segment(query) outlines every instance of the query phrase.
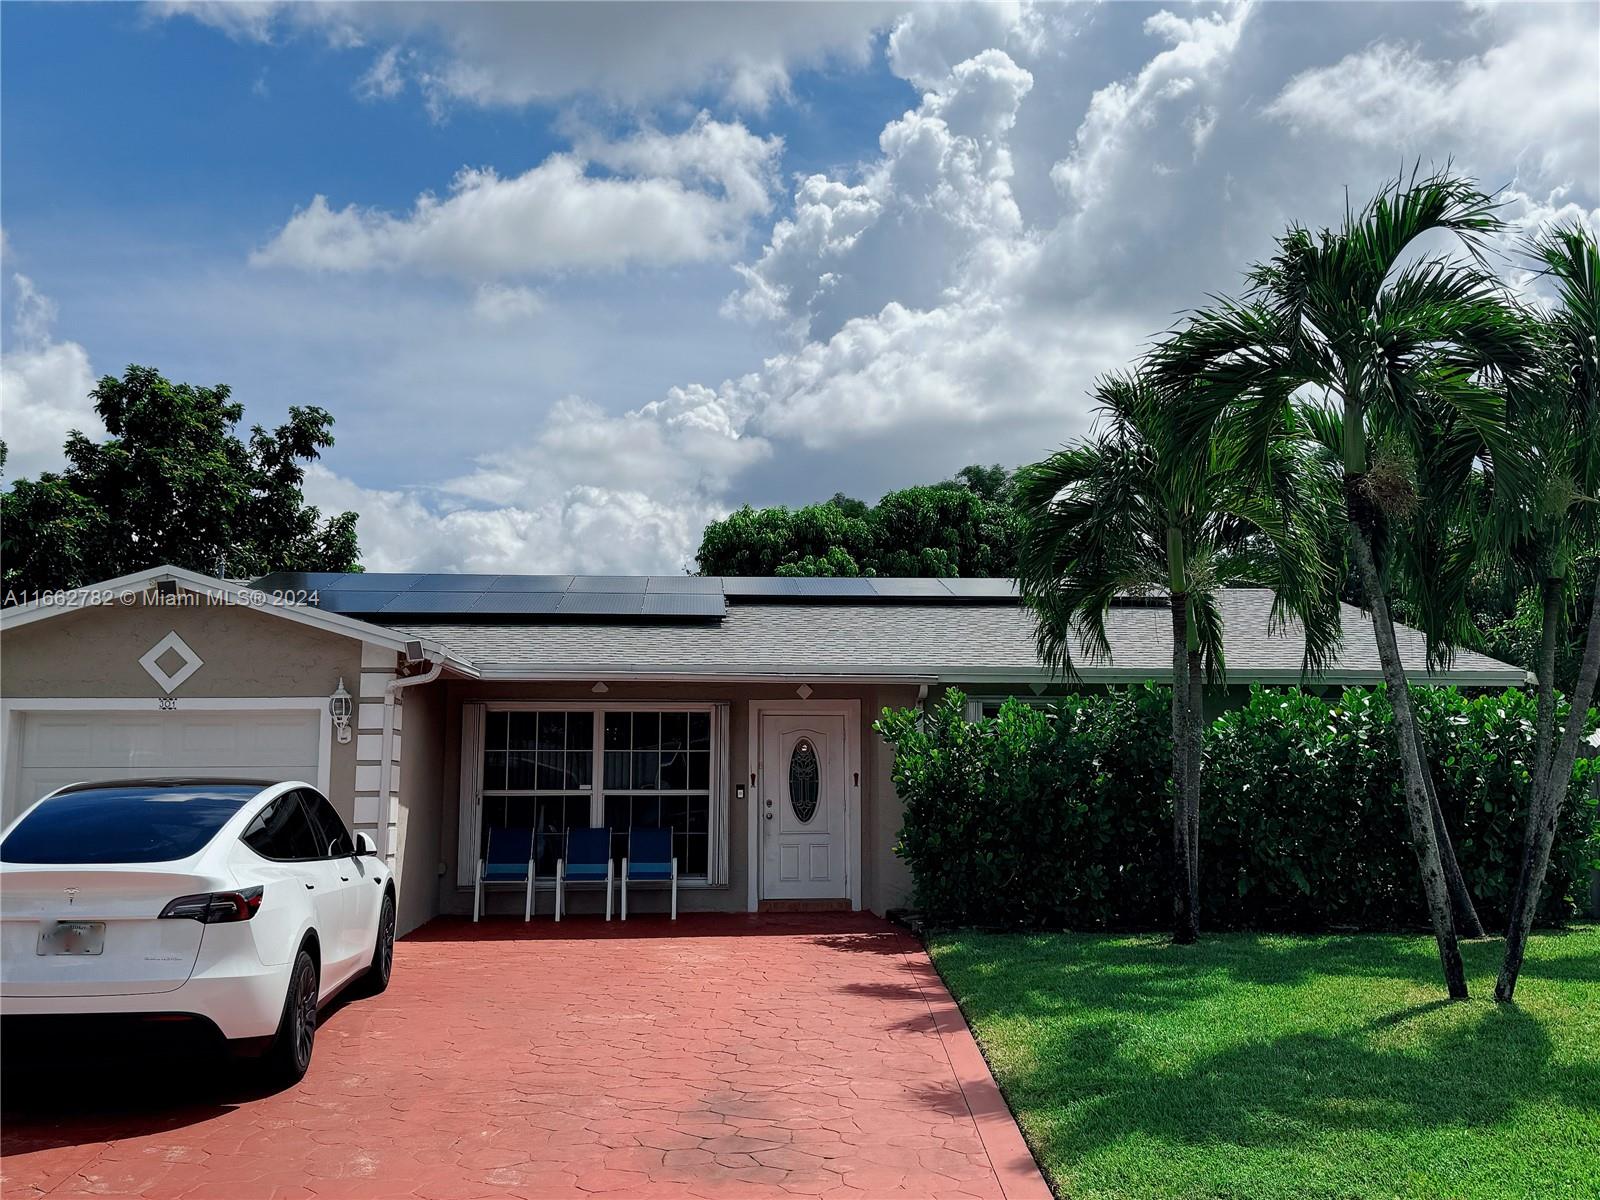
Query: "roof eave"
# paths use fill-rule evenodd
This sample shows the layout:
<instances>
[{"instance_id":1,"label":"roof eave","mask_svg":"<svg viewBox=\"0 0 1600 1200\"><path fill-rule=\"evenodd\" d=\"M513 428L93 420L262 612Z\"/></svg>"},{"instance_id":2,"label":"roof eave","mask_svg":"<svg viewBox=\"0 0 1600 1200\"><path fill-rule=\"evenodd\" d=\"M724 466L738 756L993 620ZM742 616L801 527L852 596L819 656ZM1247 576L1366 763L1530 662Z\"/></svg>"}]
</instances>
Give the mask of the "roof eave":
<instances>
[{"instance_id":1,"label":"roof eave","mask_svg":"<svg viewBox=\"0 0 1600 1200\"><path fill-rule=\"evenodd\" d=\"M42 599L0 610L0 631L8 631L75 611L133 603L132 597L154 584L170 581L189 592L328 632L403 652L408 641L422 641L425 655L443 662L447 668L458 674L475 678L478 669L470 662L455 656L440 642L413 638L392 629L307 605L297 605L256 589L166 564L82 587L54 593L48 602Z\"/></svg>"}]
</instances>

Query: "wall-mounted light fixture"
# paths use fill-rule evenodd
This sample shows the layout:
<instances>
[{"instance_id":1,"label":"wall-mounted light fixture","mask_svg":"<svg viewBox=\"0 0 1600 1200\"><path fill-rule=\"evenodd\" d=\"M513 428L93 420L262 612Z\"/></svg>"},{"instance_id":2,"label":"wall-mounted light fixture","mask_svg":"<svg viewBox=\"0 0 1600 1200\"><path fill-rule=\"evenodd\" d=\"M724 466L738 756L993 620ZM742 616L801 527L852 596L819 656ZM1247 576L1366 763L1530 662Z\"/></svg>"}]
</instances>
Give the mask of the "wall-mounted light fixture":
<instances>
[{"instance_id":1,"label":"wall-mounted light fixture","mask_svg":"<svg viewBox=\"0 0 1600 1200\"><path fill-rule=\"evenodd\" d=\"M334 723L338 742L342 744L351 740L350 720L353 712L353 699L346 689L341 676L337 688L330 698L328 707Z\"/></svg>"}]
</instances>

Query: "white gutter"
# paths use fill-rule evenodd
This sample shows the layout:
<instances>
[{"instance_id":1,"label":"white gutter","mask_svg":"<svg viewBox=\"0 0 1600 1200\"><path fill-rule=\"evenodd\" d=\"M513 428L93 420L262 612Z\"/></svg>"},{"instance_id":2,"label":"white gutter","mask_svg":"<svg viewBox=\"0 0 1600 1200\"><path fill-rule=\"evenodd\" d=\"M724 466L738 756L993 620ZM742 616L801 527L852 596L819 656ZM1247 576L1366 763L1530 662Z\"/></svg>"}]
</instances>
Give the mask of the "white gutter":
<instances>
[{"instance_id":1,"label":"white gutter","mask_svg":"<svg viewBox=\"0 0 1600 1200\"><path fill-rule=\"evenodd\" d=\"M392 680L384 688L379 787L381 823L379 829L378 845L380 856L393 867L393 849L389 844L389 826L398 824L398 812L391 810L390 787L395 706L398 692L402 689L432 682L439 677L445 664L442 657L433 660L430 669L420 674Z\"/></svg>"}]
</instances>

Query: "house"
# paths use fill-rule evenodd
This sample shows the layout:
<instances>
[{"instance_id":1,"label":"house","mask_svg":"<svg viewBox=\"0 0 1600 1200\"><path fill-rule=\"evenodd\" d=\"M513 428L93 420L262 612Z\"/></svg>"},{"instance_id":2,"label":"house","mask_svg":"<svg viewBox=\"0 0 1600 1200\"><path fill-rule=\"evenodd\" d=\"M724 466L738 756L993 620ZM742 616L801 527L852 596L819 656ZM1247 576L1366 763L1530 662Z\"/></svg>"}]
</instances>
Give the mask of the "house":
<instances>
[{"instance_id":1,"label":"house","mask_svg":"<svg viewBox=\"0 0 1600 1200\"><path fill-rule=\"evenodd\" d=\"M77 780L188 772L308 780L324 791L355 829L370 832L398 875L403 931L438 913L470 913L473 869L490 826L671 825L680 861L682 908L740 911L813 905L886 910L906 900L910 877L892 851L902 814L891 780L892 755L870 727L883 707L915 705L940 688L961 687L977 712L1009 695L1044 696L1064 688L1036 659L1031 619L1008 580L838 579L277 573L245 586L166 566L0 612L5 820L54 787ZM1299 682L1301 646L1295 627L1269 634L1270 593L1238 589L1223 596L1229 688ZM1111 662L1082 661L1080 687L1160 679L1170 671L1170 623L1165 607L1132 599L1110 613ZM1369 623L1347 608L1345 649L1319 686L1380 682ZM1497 688L1523 684L1523 670L1468 652L1434 681ZM1425 653L1419 633L1400 630L1406 665L1421 676ZM547 882L555 850L546 846L539 867ZM661 907L665 897L646 893L635 908ZM498 896L504 912L521 908L521 897Z\"/></svg>"}]
</instances>

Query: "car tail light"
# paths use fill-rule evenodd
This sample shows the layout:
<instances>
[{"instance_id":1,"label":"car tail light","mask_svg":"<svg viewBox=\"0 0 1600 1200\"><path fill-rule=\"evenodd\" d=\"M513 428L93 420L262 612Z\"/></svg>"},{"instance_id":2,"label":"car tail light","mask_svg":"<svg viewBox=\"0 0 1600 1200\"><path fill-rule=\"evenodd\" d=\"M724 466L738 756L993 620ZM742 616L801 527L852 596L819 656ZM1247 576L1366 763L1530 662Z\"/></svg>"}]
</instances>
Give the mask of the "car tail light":
<instances>
[{"instance_id":1,"label":"car tail light","mask_svg":"<svg viewBox=\"0 0 1600 1200\"><path fill-rule=\"evenodd\" d=\"M258 910L263 899L264 887L258 886L242 890L188 895L170 901L158 916L165 919L194 919L206 924L242 921L250 920Z\"/></svg>"}]
</instances>

